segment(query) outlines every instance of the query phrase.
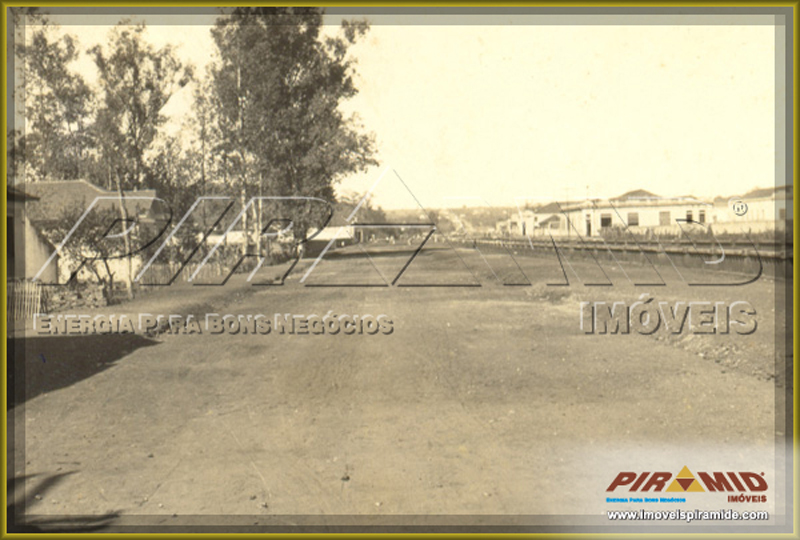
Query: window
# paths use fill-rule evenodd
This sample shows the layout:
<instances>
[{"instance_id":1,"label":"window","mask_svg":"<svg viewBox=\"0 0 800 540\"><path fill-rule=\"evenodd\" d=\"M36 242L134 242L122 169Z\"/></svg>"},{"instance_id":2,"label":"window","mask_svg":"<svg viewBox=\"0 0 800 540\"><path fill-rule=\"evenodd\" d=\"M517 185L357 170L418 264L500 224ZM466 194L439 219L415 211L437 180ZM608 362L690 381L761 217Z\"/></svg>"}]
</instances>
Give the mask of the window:
<instances>
[{"instance_id":1,"label":"window","mask_svg":"<svg viewBox=\"0 0 800 540\"><path fill-rule=\"evenodd\" d=\"M693 213L691 210L687 210L686 215L686 221L688 222L692 222L693 220Z\"/></svg>"},{"instance_id":2,"label":"window","mask_svg":"<svg viewBox=\"0 0 800 540\"><path fill-rule=\"evenodd\" d=\"M627 222L628 226L639 226L639 217L638 212L629 212L627 215Z\"/></svg>"},{"instance_id":3,"label":"window","mask_svg":"<svg viewBox=\"0 0 800 540\"><path fill-rule=\"evenodd\" d=\"M705 223L706 219L706 214L705 210L699 210L698 215L698 219L699 223Z\"/></svg>"},{"instance_id":4,"label":"window","mask_svg":"<svg viewBox=\"0 0 800 540\"><path fill-rule=\"evenodd\" d=\"M601 228L606 228L611 227L611 214L607 213L603 213L605 214L601 214L601 218L600 222Z\"/></svg>"},{"instance_id":5,"label":"window","mask_svg":"<svg viewBox=\"0 0 800 540\"><path fill-rule=\"evenodd\" d=\"M780 210L779 208L779 219L784 220L786 217L786 210L785 208L781 208Z\"/></svg>"},{"instance_id":6,"label":"window","mask_svg":"<svg viewBox=\"0 0 800 540\"><path fill-rule=\"evenodd\" d=\"M661 211L659 214L659 225L662 226L667 226L671 224L671 219L670 212L668 211Z\"/></svg>"}]
</instances>

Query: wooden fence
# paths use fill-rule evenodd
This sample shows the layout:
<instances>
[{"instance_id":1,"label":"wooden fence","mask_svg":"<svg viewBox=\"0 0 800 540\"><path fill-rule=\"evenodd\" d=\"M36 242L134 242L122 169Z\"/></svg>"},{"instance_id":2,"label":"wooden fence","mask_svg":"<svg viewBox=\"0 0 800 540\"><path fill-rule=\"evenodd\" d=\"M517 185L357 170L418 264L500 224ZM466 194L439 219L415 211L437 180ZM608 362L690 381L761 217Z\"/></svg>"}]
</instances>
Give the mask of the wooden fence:
<instances>
[{"instance_id":1,"label":"wooden fence","mask_svg":"<svg viewBox=\"0 0 800 540\"><path fill-rule=\"evenodd\" d=\"M43 303L44 297L43 290L43 286L39 283L27 281L7 281L7 320L21 320L32 319L35 314L43 312Z\"/></svg>"},{"instance_id":2,"label":"wooden fence","mask_svg":"<svg viewBox=\"0 0 800 540\"><path fill-rule=\"evenodd\" d=\"M738 272L750 273L760 264L763 272L773 277L791 274L793 259L792 245L784 242L760 242L753 244L742 240L725 242L721 251L715 242L665 241L659 243L651 241L644 241L627 243L609 242L596 238L579 240L561 238L550 240L516 238L504 239L484 239L473 240L455 239L456 244L487 248L499 251L510 250L515 254L553 256L557 248L563 255L583 257L593 256L595 260L602 259L612 259L622 264L628 262L664 262L667 258L679 266ZM713 265L709 267L707 261L718 259L725 252L725 265Z\"/></svg>"},{"instance_id":3,"label":"wooden fence","mask_svg":"<svg viewBox=\"0 0 800 540\"><path fill-rule=\"evenodd\" d=\"M171 264L154 264L149 267L142 277L141 281L141 285L167 284L175 277L175 283L183 282L187 282L197 269L198 264L189 264L181 270L181 265L175 263ZM214 263L207 263L201 267L194 281L202 283L204 281L226 275L230 272L230 268L224 268L218 264ZM180 271L177 277L174 275Z\"/></svg>"}]
</instances>

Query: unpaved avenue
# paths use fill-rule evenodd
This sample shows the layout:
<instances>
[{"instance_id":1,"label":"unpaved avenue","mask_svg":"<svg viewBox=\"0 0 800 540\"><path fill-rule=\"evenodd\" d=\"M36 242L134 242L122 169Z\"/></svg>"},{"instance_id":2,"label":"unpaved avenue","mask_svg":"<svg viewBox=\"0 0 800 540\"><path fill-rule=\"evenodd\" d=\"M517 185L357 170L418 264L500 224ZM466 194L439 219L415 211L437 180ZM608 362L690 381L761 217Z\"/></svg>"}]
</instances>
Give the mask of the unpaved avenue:
<instances>
[{"instance_id":1,"label":"unpaved avenue","mask_svg":"<svg viewBox=\"0 0 800 540\"><path fill-rule=\"evenodd\" d=\"M387 314L395 323L392 335L174 335L152 342L138 337L131 342L115 336L37 338L26 343L25 362L33 379L52 369L67 381L36 392L13 412L25 424L24 443L16 448L16 475L27 474L28 514L272 514L573 514L596 511L604 489L620 468L596 466L618 451L656 452L668 447L678 462L709 442L721 451L746 447L771 456L774 427L774 384L700 359L697 355L646 336L586 336L579 332L575 299L543 301L519 288L489 284L480 288L304 288L291 283L284 287L246 289L246 294L209 297L208 310L222 313ZM127 307L166 312L172 290ZM58 480L45 487L39 482L55 474Z\"/></svg>"}]
</instances>

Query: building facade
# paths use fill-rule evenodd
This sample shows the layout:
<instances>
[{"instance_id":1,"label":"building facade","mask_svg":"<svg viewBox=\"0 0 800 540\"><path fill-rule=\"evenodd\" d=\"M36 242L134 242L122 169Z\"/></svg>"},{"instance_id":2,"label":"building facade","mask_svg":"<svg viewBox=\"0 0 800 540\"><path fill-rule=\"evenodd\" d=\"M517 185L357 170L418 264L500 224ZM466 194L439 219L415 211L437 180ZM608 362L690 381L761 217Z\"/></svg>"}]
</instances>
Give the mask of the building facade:
<instances>
[{"instance_id":1,"label":"building facade","mask_svg":"<svg viewBox=\"0 0 800 540\"><path fill-rule=\"evenodd\" d=\"M774 229L777 222L792 214L791 188L780 190L758 190L743 198L749 207L744 221L736 214L727 200L721 205L716 201L687 197L664 198L643 190L632 191L615 198L553 203L522 211L497 224L496 232L505 236L545 237L550 236L601 237L619 231L629 231L635 234L663 236L675 236L683 234L687 227L703 227L713 232L724 231L729 228L739 231Z\"/></svg>"},{"instance_id":2,"label":"building facade","mask_svg":"<svg viewBox=\"0 0 800 540\"><path fill-rule=\"evenodd\" d=\"M9 279L30 280L44 267L55 251L55 248L31 222L26 211L26 205L36 201L37 197L8 186L7 191L7 266ZM42 283L56 283L58 279L58 256L56 255L38 278Z\"/></svg>"}]
</instances>

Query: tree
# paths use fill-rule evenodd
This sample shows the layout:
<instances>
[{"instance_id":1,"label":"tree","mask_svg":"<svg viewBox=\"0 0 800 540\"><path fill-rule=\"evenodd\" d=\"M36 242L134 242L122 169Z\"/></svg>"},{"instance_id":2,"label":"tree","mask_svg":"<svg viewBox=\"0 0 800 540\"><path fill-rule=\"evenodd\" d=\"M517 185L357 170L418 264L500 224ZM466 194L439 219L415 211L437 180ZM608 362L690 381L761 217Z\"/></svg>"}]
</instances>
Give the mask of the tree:
<instances>
[{"instance_id":1,"label":"tree","mask_svg":"<svg viewBox=\"0 0 800 540\"><path fill-rule=\"evenodd\" d=\"M374 223L386 223L390 221L385 212L381 206L373 206L370 198L367 192L359 193L351 190L351 192L340 195L336 207L336 213L341 216L349 216L358 208L354 216L353 223L369 224ZM401 235L401 227L394 228L384 227L379 230L383 236L396 238ZM357 239L360 240L363 234L365 229L357 230Z\"/></svg>"},{"instance_id":2,"label":"tree","mask_svg":"<svg viewBox=\"0 0 800 540\"><path fill-rule=\"evenodd\" d=\"M192 148L185 148L177 137L162 135L159 139L145 177L145 181L149 187L155 189L159 198L164 200L175 221L182 218L202 194L201 169L201 156ZM178 260L183 260L193 246L197 235L202 226L198 227L194 217L177 229L173 238L178 244L178 249L184 251L176 253L165 253L165 255L171 255ZM153 249L157 248L160 244L154 244ZM148 258L152 253L147 250Z\"/></svg>"},{"instance_id":3,"label":"tree","mask_svg":"<svg viewBox=\"0 0 800 540\"><path fill-rule=\"evenodd\" d=\"M345 176L375 164L373 137L361 133L356 117L345 117L338 106L358 93L353 81L354 61L348 54L349 47L368 30L366 23L343 22L339 35L327 38L322 35L322 10L317 8L235 8L230 15L220 19L212 32L221 59L212 71L212 85L221 141L217 149L230 163L243 199L256 195L315 197L333 201L333 186ZM324 217L320 205L294 205L284 217L293 218L295 239L305 240L310 228L321 225ZM255 215L261 230L261 211Z\"/></svg>"},{"instance_id":4,"label":"tree","mask_svg":"<svg viewBox=\"0 0 800 540\"><path fill-rule=\"evenodd\" d=\"M102 96L93 132L99 145L109 187L114 184L119 194L121 219L128 222L126 207L123 201L125 189L141 187L147 168L145 157L165 119L161 111L175 91L186 84L192 78L192 70L181 65L170 46L158 50L143 40L144 25L131 26L123 21L110 35L110 51L105 53L99 45L89 50L99 70L99 80ZM127 283L129 297L133 296L131 278ZM130 238L125 235L126 252L130 252ZM128 261L129 270L133 267L130 255Z\"/></svg>"},{"instance_id":5,"label":"tree","mask_svg":"<svg viewBox=\"0 0 800 540\"><path fill-rule=\"evenodd\" d=\"M357 207L356 221L364 223L385 223L389 221L384 210L379 206L373 206L371 198L365 193L352 192L340 195L337 205L337 213L344 215L350 215Z\"/></svg>"},{"instance_id":6,"label":"tree","mask_svg":"<svg viewBox=\"0 0 800 540\"><path fill-rule=\"evenodd\" d=\"M108 261L118 258L123 249L127 249L124 242L117 236L127 228L112 209L97 209L85 214L85 205L79 204L64 210L55 220L52 216L32 216L37 222L43 234L56 246L68 235L75 224L79 224L69 237L68 241L61 248L62 261L68 261L74 264L72 273L78 272L82 268L88 269L102 286L104 296L108 304L113 304L114 274ZM77 265L87 261L82 267Z\"/></svg>"},{"instance_id":7,"label":"tree","mask_svg":"<svg viewBox=\"0 0 800 540\"><path fill-rule=\"evenodd\" d=\"M102 156L116 182L127 188L140 187L146 171L145 154L152 144L165 118L160 112L175 91L188 83L192 76L192 69L183 66L175 56L171 45L158 50L143 40L144 25L131 26L123 21L110 35L110 52L106 53L99 45L89 50L99 70L102 97L95 126L95 134L102 150Z\"/></svg>"},{"instance_id":8,"label":"tree","mask_svg":"<svg viewBox=\"0 0 800 540\"><path fill-rule=\"evenodd\" d=\"M44 24L36 28L27 43L16 44L16 53L22 64L21 82L17 89L21 93L26 122L25 129L10 133L15 149L15 158L23 160L26 167L38 178L66 180L81 178L85 173L84 165L91 143L87 128L90 117L92 94L83 77L69 70L69 64L77 59L80 53L75 39L68 35L57 38L51 35L50 26ZM18 162L11 167L19 167Z\"/></svg>"},{"instance_id":9,"label":"tree","mask_svg":"<svg viewBox=\"0 0 800 540\"><path fill-rule=\"evenodd\" d=\"M193 134L192 140L188 146L187 153L193 156L193 161L196 166L195 176L199 184L196 191L199 196L228 192L226 182L231 174L227 167L228 163L227 156L219 151L222 140L217 122L216 101L211 84L211 76L208 72L206 77L196 85L193 96L192 113L187 120L185 128L186 132ZM200 225L204 231L211 223L206 203L200 209L201 216ZM203 248L205 252L206 245L204 243Z\"/></svg>"}]
</instances>

